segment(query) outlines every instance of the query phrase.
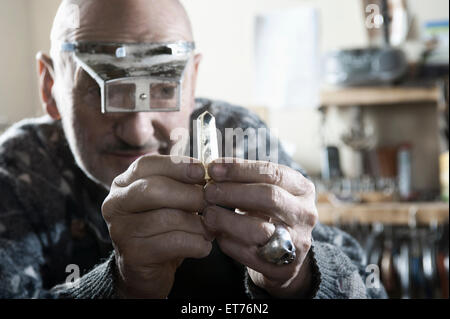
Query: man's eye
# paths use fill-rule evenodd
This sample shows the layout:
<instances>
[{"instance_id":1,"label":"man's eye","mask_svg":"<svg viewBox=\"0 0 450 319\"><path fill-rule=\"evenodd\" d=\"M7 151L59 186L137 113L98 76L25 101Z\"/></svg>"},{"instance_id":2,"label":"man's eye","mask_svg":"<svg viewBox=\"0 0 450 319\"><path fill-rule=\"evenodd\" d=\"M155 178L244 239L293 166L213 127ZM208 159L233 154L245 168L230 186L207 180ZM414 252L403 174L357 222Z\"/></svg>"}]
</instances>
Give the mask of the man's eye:
<instances>
[{"instance_id":1,"label":"man's eye","mask_svg":"<svg viewBox=\"0 0 450 319\"><path fill-rule=\"evenodd\" d=\"M174 93L174 88L172 87L166 87L162 88L162 95L167 98L167 97L169 98L173 97Z\"/></svg>"},{"instance_id":2,"label":"man's eye","mask_svg":"<svg viewBox=\"0 0 450 319\"><path fill-rule=\"evenodd\" d=\"M175 94L175 89L176 89L174 85L162 84L151 85L151 98L158 99L173 99Z\"/></svg>"}]
</instances>

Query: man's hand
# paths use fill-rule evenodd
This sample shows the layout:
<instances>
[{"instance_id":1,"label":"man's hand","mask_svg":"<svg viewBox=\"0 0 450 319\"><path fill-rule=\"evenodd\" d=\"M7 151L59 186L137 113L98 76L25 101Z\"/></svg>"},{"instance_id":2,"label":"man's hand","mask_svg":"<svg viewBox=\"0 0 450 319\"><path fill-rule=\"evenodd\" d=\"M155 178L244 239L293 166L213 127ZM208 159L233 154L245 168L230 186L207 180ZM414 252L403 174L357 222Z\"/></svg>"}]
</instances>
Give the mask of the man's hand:
<instances>
[{"instance_id":1,"label":"man's hand","mask_svg":"<svg viewBox=\"0 0 450 319\"><path fill-rule=\"evenodd\" d=\"M102 213L108 227L115 251L118 276L119 296L135 298L167 298L173 285L175 272L185 258L202 258L208 256L212 248L211 241L197 212L202 211L205 205L203 187L205 170L197 160L189 159L195 163L183 163L179 161L174 161L172 156L144 156L133 163L127 171L115 178L110 191L102 206Z\"/></svg>"},{"instance_id":2,"label":"man's hand","mask_svg":"<svg viewBox=\"0 0 450 319\"><path fill-rule=\"evenodd\" d=\"M298 172L285 166L266 162L235 160L230 164L224 159L219 159L208 165L208 172L213 181L206 186L205 193L205 198L209 205L205 210L204 220L207 229L213 232L223 252L242 264L246 265L252 281L275 297L290 298L301 297L309 291L311 283L310 278L310 262L307 254L311 246L311 233L317 221L317 210L315 204L315 189L313 184ZM297 257L290 265L277 265L269 263L258 256L257 250L269 240L275 229L273 222L282 224L289 232L296 248ZM239 209L247 214L241 215L215 205Z\"/></svg>"}]
</instances>

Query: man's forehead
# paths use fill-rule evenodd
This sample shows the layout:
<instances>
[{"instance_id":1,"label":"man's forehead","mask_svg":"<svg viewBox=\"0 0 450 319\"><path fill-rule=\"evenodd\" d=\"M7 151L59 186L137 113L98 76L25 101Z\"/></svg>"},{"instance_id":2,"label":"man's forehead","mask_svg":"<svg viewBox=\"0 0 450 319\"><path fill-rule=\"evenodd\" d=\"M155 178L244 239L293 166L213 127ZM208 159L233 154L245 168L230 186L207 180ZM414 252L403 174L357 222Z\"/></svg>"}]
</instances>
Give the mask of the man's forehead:
<instances>
[{"instance_id":1,"label":"man's forehead","mask_svg":"<svg viewBox=\"0 0 450 319\"><path fill-rule=\"evenodd\" d=\"M136 30L128 30L121 28L117 30L113 28L103 30L99 28L94 31L85 33L81 30L73 35L70 41L64 41L67 42L78 42L101 43L139 44L144 43L161 43L182 41L186 41L186 37L180 32L175 32L172 30L168 30L164 32L156 32L152 29L148 29L141 33L137 33Z\"/></svg>"},{"instance_id":2,"label":"man's forehead","mask_svg":"<svg viewBox=\"0 0 450 319\"><path fill-rule=\"evenodd\" d=\"M192 33L190 23L184 8L176 1L169 0L165 1L139 0L128 1L124 0L98 0L94 1L75 1L79 7L79 16L80 22L78 28L64 28L67 18L64 14L65 10L59 10L55 19L52 39L67 42L107 42L128 43L184 41L192 41Z\"/></svg>"}]
</instances>

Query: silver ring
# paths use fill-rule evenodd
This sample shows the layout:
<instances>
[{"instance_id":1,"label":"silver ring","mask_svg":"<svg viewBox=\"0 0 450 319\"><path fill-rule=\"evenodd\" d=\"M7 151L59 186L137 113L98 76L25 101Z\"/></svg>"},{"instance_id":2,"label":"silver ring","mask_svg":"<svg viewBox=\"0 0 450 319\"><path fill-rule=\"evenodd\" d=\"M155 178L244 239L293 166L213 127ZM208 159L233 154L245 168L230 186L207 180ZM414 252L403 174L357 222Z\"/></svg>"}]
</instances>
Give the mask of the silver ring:
<instances>
[{"instance_id":1,"label":"silver ring","mask_svg":"<svg viewBox=\"0 0 450 319\"><path fill-rule=\"evenodd\" d=\"M289 233L285 227L276 224L275 232L274 233L266 244L258 249L258 255L268 262L273 263L277 265L289 264L293 262L296 256L296 250Z\"/></svg>"}]
</instances>

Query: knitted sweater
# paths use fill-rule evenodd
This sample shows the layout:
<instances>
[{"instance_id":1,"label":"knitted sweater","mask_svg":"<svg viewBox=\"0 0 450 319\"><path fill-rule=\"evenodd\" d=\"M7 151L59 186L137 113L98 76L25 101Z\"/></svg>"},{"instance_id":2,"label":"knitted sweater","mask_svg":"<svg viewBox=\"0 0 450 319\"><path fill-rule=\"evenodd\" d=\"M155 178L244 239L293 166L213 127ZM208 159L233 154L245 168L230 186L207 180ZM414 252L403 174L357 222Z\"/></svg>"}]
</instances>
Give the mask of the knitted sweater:
<instances>
[{"instance_id":1,"label":"knitted sweater","mask_svg":"<svg viewBox=\"0 0 450 319\"><path fill-rule=\"evenodd\" d=\"M114 253L106 225L101 215L101 205L107 194L105 189L88 178L77 166L66 140L60 122L46 117L21 121L10 128L0 138L0 298L116 298L116 269ZM313 231L313 241L311 251L314 289L311 298L386 298L384 287L374 288L365 285L367 276L364 253L358 244L352 237L338 229L325 226L319 223ZM248 275L245 267L223 253L214 241L212 251L208 257L201 259L185 259L177 271L169 298L271 298L268 294L254 285ZM259 118L245 109L221 102L198 99L193 119L206 109L215 115L218 129L223 132L224 128L258 128L266 126ZM303 173L300 167L279 147L278 161Z\"/></svg>"}]
</instances>

